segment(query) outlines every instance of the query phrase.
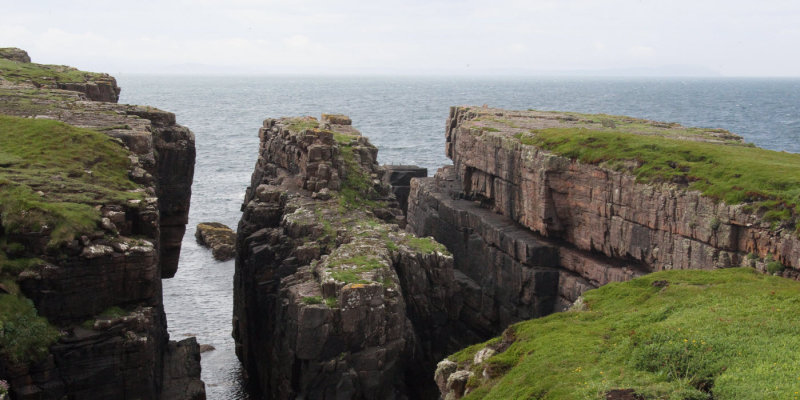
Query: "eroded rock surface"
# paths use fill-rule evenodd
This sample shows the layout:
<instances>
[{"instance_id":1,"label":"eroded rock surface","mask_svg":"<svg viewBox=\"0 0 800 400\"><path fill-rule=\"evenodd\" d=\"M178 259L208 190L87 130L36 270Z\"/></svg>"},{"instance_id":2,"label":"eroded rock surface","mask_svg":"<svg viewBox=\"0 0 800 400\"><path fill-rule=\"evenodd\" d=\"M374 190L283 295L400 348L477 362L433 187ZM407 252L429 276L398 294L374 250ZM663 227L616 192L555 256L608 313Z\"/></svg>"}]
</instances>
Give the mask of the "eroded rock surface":
<instances>
[{"instance_id":1,"label":"eroded rock surface","mask_svg":"<svg viewBox=\"0 0 800 400\"><path fill-rule=\"evenodd\" d=\"M197 225L195 236L198 243L211 249L213 257L217 260L222 261L230 260L235 257L235 251L236 233L230 228L223 224L215 222L205 222Z\"/></svg>"},{"instance_id":2,"label":"eroded rock surface","mask_svg":"<svg viewBox=\"0 0 800 400\"><path fill-rule=\"evenodd\" d=\"M435 363L447 350L436 341L448 342L445 335L431 337L430 332L444 327L457 316L460 308L453 283L452 257L435 241L406 234L395 222L403 218L387 185L381 183L382 169L375 163L377 150L351 126L348 117L324 115L321 121L310 118L267 119L260 132L261 142L259 157L243 206L243 213L237 232L237 258L234 289L234 336L237 342L237 353L251 379L265 396L273 398L363 398L367 399L426 398L435 396L435 388L429 378Z\"/></svg>"},{"instance_id":3,"label":"eroded rock surface","mask_svg":"<svg viewBox=\"0 0 800 400\"><path fill-rule=\"evenodd\" d=\"M6 252L9 257L36 260L14 278L21 292L33 302L39 314L60 330L60 337L43 360L27 364L7 359L0 360L0 377L9 381L15 399L106 399L110 398L173 399L205 399L203 383L200 379L199 350L194 342L170 343L163 309L161 278L174 276L187 216L194 163L194 136L187 128L177 125L173 114L148 107L93 101L92 88L105 87L98 101L116 101L119 92L113 80L90 74L85 86L76 86L0 79L0 113L13 116L56 120L101 132L118 139L120 152L126 147L130 150L129 178L139 186L131 191L139 196L123 203L92 204L102 217L95 229L71 241L54 246L51 240L52 224L45 224L39 231L16 231L0 229L4 245L12 242L17 250ZM61 86L71 90L51 89Z\"/></svg>"}]
</instances>

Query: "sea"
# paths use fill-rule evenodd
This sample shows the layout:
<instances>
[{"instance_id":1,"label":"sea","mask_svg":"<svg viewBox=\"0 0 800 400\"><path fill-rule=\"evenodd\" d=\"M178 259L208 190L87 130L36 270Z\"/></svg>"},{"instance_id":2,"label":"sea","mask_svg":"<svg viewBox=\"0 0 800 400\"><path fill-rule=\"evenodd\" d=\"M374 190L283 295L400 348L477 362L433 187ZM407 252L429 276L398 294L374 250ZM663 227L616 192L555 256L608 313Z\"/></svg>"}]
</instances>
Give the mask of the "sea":
<instances>
[{"instance_id":1,"label":"sea","mask_svg":"<svg viewBox=\"0 0 800 400\"><path fill-rule=\"evenodd\" d=\"M240 217L240 207L256 161L258 149L258 130L265 118L343 113L351 117L354 125L378 147L380 164L413 164L427 167L431 176L440 166L451 164L444 154L445 125L450 105L468 105L518 109L554 110L624 115L699 127L724 128L759 146L777 151L800 152L800 79L688 78L531 78L509 77L273 76L206 76L117 74L118 85L122 87L120 103L148 105L175 113L179 123L190 128L196 136L197 157L189 218L177 275L162 284L170 337L175 341L194 335L201 344L210 344L216 349L202 354L202 377L206 384L208 399L249 400L231 335L234 261L220 262L213 260L210 251L197 245L194 236L196 224L208 221L221 222L235 229Z\"/></svg>"}]
</instances>

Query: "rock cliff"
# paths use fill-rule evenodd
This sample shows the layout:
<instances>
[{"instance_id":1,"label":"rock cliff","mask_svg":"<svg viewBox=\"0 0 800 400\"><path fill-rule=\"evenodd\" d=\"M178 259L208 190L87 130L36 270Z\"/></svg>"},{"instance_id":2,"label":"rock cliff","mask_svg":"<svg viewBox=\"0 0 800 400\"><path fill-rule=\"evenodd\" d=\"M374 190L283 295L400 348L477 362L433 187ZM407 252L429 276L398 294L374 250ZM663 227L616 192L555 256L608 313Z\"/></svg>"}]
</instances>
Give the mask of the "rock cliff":
<instances>
[{"instance_id":1,"label":"rock cliff","mask_svg":"<svg viewBox=\"0 0 800 400\"><path fill-rule=\"evenodd\" d=\"M565 113L521 112L482 108L453 108L448 122L447 153L454 161L456 178L462 185L464 197L481 201L486 208L505 216L543 236L565 241L579 249L634 263L649 271L669 269L707 269L748 264L747 255L763 258L770 257L792 269L800 268L800 243L795 228L793 205L776 190L755 185L747 180L773 179L775 186L791 186L791 177L784 177L771 166L762 177L754 164L751 170L733 171L727 182L720 183L694 163L702 162L718 169L748 162L774 164L768 157L780 156L783 163L796 163L795 156L746 147L739 137L722 130L687 128L677 125L619 117ZM575 153L558 154L526 141L537 136L567 135L575 132L588 136L594 133L628 135L613 139L667 138L659 142L642 144L666 153L668 144L683 145L666 167L675 170L647 176L642 167L661 168L657 164L627 156L576 159ZM726 193L714 193L718 185L720 190L745 192L737 202L727 202ZM736 159L741 155L748 155L752 160ZM777 217L769 212L776 209L781 210Z\"/></svg>"},{"instance_id":2,"label":"rock cliff","mask_svg":"<svg viewBox=\"0 0 800 400\"><path fill-rule=\"evenodd\" d=\"M709 269L748 266L796 280L800 265L796 202L790 190L798 185L799 156L757 149L725 130L686 128L679 125L621 117L558 112L512 111L479 107L453 107L447 123L446 152L455 165L441 168L434 177L412 180L407 217L409 231L422 236L432 235L453 253L457 289L471 307L473 319L466 325L478 335L499 335L510 323L568 308L586 290L660 270L683 269ZM454 376L443 364L439 388L448 393L462 392L468 376Z\"/></svg>"},{"instance_id":3,"label":"rock cliff","mask_svg":"<svg viewBox=\"0 0 800 400\"><path fill-rule=\"evenodd\" d=\"M203 385L199 378L199 351L193 337L178 343L169 341L162 301L161 278L174 276L187 216L194 163L194 135L186 128L176 124L174 114L147 107L113 104L119 91L111 77L57 67L58 73L82 75L86 80L76 87L54 78L50 85L36 80L53 72L53 67L28 64L0 68L0 120L6 134L0 155L0 184L3 188L0 224L0 275L6 288L2 301L20 306L5 309L4 337L31 335L30 347L6 341L0 357L0 377L9 381L16 399L205 398ZM91 88L102 88L103 96L94 96Z\"/></svg>"},{"instance_id":4,"label":"rock cliff","mask_svg":"<svg viewBox=\"0 0 800 400\"><path fill-rule=\"evenodd\" d=\"M324 114L322 119L304 118L267 119L260 131L261 143L259 157L243 206L243 215L238 228L235 282L234 329L238 355L246 369L250 380L269 398L429 398L435 396L435 388L429 378L440 356L461 346L452 339L457 337L457 320L461 305L455 289L451 255L439 244L429 239L410 236L398 226L404 221L388 185L380 183L384 170L375 163L377 150L352 127L348 117ZM439 333L452 329L453 336Z\"/></svg>"}]
</instances>

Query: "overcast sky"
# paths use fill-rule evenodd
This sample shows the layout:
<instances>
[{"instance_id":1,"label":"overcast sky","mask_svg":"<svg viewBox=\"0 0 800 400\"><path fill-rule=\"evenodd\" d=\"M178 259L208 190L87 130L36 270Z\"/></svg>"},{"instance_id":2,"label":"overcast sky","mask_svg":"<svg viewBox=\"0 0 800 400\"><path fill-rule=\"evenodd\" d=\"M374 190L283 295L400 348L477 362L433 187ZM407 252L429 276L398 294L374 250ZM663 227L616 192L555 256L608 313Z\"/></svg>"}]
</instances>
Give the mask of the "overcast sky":
<instances>
[{"instance_id":1,"label":"overcast sky","mask_svg":"<svg viewBox=\"0 0 800 400\"><path fill-rule=\"evenodd\" d=\"M35 62L69 64L83 69L112 72L356 73L443 74L587 74L687 74L737 76L800 76L800 0L738 0L716 1L692 0L580 0L404 1L196 0L80 1L0 0L0 47L20 47L27 50Z\"/></svg>"}]
</instances>

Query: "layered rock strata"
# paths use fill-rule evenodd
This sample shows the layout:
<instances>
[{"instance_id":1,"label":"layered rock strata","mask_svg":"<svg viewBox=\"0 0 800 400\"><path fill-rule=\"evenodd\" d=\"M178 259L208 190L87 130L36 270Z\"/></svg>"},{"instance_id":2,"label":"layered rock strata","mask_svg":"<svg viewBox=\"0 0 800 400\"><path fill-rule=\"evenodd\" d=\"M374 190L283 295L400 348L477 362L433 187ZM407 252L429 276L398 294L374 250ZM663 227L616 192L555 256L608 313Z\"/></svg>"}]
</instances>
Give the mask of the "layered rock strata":
<instances>
[{"instance_id":1,"label":"layered rock strata","mask_svg":"<svg viewBox=\"0 0 800 400\"><path fill-rule=\"evenodd\" d=\"M642 184L625 168L614 169L602 164L585 164L520 142L519 135L547 128L615 129L617 123L602 116L530 111L512 111L484 108L452 107L447 126L447 154L452 160L465 197L482 201L484 206L519 223L544 236L564 240L579 249L640 264L650 271L669 269L707 269L747 264L746 255L751 254L760 257L773 256L786 267L800 268L800 240L791 229L776 229L759 214L742 204L730 205L686 189L686 182ZM628 125L618 127L634 134L667 136L676 139L720 143L741 143L741 138L723 130L687 128L676 125L627 118Z\"/></svg>"},{"instance_id":2,"label":"layered rock strata","mask_svg":"<svg viewBox=\"0 0 800 400\"><path fill-rule=\"evenodd\" d=\"M644 273L665 269L712 268L752 265L763 270L770 256L788 268L780 274L795 277L800 243L792 229L778 229L744 205L729 205L686 189L686 183L640 184L627 169L582 163L523 143L519 137L545 129L614 129L634 134L668 136L676 139L741 145L741 138L723 130L687 128L676 125L623 117L617 122L610 116L530 111L513 111L485 108L453 107L447 125L447 154L455 164L439 171L436 178L414 180L409 198L408 229L419 235L432 235L454 252L456 270L463 272L493 301L499 300L490 293L508 290L508 282L487 282L485 273L515 265L504 260L509 258L522 265L531 266L529 255L511 244L518 235L551 248L548 258L538 255L541 265L558 270L556 311L565 308L584 291L610 282L626 280ZM525 315L510 317L507 310L504 317L495 316L498 328ZM511 292L518 293L519 282L513 281ZM513 308L515 299L499 310Z\"/></svg>"},{"instance_id":3,"label":"layered rock strata","mask_svg":"<svg viewBox=\"0 0 800 400\"><path fill-rule=\"evenodd\" d=\"M480 334L475 337L489 337L497 334L511 323L540 316L562 310L576 300L583 291L615 281L627 280L644 272L636 263L610 259L577 249L569 244L544 238L512 220L482 207L479 202L464 199L462 190L452 167L444 167L432 178L416 179L412 181L408 218L408 231L420 236L432 236L447 247L454 255L457 280L466 304L470 306L468 326Z\"/></svg>"},{"instance_id":4,"label":"layered rock strata","mask_svg":"<svg viewBox=\"0 0 800 400\"><path fill-rule=\"evenodd\" d=\"M430 333L451 326L461 310L461 301L455 293L452 259L443 247L430 239L416 238L402 231L395 222L402 217L388 186L381 183L382 169L375 163L377 149L351 127L349 117L325 115L321 121L309 118L267 119L260 131L261 142L259 156L243 206L243 215L237 231L237 257L234 284L234 333L238 354L250 379L267 398L362 399L435 397L435 389L429 379L436 358L461 346L445 346L450 338Z\"/></svg>"},{"instance_id":5,"label":"layered rock strata","mask_svg":"<svg viewBox=\"0 0 800 400\"><path fill-rule=\"evenodd\" d=\"M108 398L177 399L204 399L205 395L199 367L199 351L193 338L177 343L169 341L162 301L161 278L174 276L187 216L194 163L194 136L187 128L177 125L173 114L148 107L90 101L84 90L73 91L47 88L34 84L0 79L0 113L14 116L56 120L101 132L118 139L120 152L128 152L130 161L129 178L140 186L131 192L140 194L126 203L91 204L101 213L101 220L94 230L54 248L47 225L38 231L0 230L4 243L14 243L21 246L14 255L37 260L14 278L22 294L33 302L39 314L60 330L60 337L43 359L27 364L4 358L0 364L0 377L9 381L15 399L104 399ZM104 87L108 82L104 79L99 82L87 82L87 87Z\"/></svg>"},{"instance_id":6,"label":"layered rock strata","mask_svg":"<svg viewBox=\"0 0 800 400\"><path fill-rule=\"evenodd\" d=\"M746 265L787 277L798 278L800 244L792 223L765 221L765 208L727 204L688 189L689 180L642 184L632 172L637 164L586 163L522 142L538 133L552 130L582 134L588 131L612 131L742 147L742 138L723 130L687 128L678 125L613 116L464 107L453 107L447 123L446 151L455 166L441 168L433 178L413 179L410 189L407 230L418 235L431 235L453 252L457 293L480 293L465 297L465 305L474 303L469 327L479 333L497 335L511 322L568 308L585 291L611 282L622 281L650 272L669 269L710 269ZM473 373L459 368L447 359L439 364L435 376L442 398L461 398ZM502 341L475 354L475 365L505 349ZM540 295L558 293L556 302ZM535 286L534 297L526 290Z\"/></svg>"}]
</instances>

